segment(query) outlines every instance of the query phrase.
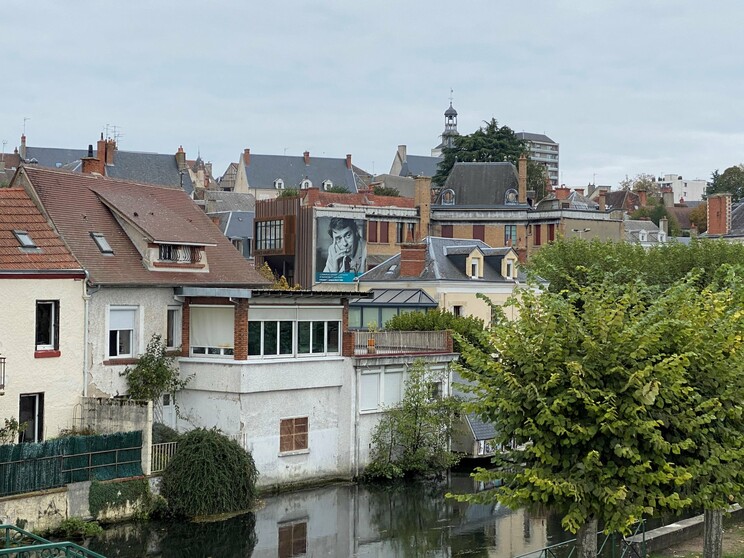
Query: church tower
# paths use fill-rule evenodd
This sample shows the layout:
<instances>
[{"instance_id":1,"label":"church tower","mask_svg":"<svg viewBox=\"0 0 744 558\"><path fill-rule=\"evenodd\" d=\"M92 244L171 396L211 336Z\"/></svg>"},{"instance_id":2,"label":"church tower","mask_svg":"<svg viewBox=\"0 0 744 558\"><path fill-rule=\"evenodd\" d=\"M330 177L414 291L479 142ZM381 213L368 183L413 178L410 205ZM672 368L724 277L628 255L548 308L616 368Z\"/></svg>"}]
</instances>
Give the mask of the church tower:
<instances>
[{"instance_id":1,"label":"church tower","mask_svg":"<svg viewBox=\"0 0 744 558\"><path fill-rule=\"evenodd\" d=\"M445 121L445 127L443 132L441 135L441 143L436 147L431 150L431 156L438 157L442 157L442 150L446 147L454 147L454 138L459 135L457 128L457 118L458 114L452 105L452 96L450 96L450 105L444 113Z\"/></svg>"}]
</instances>

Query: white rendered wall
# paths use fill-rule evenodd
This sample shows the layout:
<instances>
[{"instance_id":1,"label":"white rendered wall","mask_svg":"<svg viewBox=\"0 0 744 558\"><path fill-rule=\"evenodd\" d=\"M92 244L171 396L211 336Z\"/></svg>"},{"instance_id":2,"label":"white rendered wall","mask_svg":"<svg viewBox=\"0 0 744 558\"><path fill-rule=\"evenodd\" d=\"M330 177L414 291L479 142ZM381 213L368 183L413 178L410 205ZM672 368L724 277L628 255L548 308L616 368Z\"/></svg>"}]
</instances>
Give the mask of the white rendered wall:
<instances>
[{"instance_id":1,"label":"white rendered wall","mask_svg":"<svg viewBox=\"0 0 744 558\"><path fill-rule=\"evenodd\" d=\"M2 310L0 314L0 355L6 357L6 381L5 394L0 397L0 421L6 418L18 419L20 394L44 393L43 438L47 439L58 435L60 429L72 427L73 414L83 392L83 344L84 318L83 281L72 279L2 279L0 283ZM35 358L36 300L59 300L59 357Z\"/></svg>"}]
</instances>

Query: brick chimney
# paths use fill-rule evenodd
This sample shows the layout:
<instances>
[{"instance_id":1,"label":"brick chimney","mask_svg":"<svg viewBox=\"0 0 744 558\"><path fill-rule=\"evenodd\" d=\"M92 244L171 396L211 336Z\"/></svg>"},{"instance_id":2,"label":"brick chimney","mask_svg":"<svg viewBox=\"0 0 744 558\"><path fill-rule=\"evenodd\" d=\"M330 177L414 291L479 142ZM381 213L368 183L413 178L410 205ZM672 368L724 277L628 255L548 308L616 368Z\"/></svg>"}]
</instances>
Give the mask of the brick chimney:
<instances>
[{"instance_id":1,"label":"brick chimney","mask_svg":"<svg viewBox=\"0 0 744 558\"><path fill-rule=\"evenodd\" d=\"M351 154L347 154L346 157L346 168L350 170L351 168L352 170L352 156Z\"/></svg>"},{"instance_id":2,"label":"brick chimney","mask_svg":"<svg viewBox=\"0 0 744 558\"><path fill-rule=\"evenodd\" d=\"M92 143L88 148L88 152L87 156L81 158L82 168L82 173L87 174L97 173L104 176L104 165L102 159L94 156Z\"/></svg>"},{"instance_id":3,"label":"brick chimney","mask_svg":"<svg viewBox=\"0 0 744 558\"><path fill-rule=\"evenodd\" d=\"M99 160L104 161L106 160L106 147L107 143L104 139L103 133L100 134L100 139L97 141L96 156Z\"/></svg>"},{"instance_id":4,"label":"brick chimney","mask_svg":"<svg viewBox=\"0 0 744 558\"><path fill-rule=\"evenodd\" d=\"M586 191L582 188L575 188L574 191L578 194L582 196L584 196L584 191Z\"/></svg>"},{"instance_id":5,"label":"brick chimney","mask_svg":"<svg viewBox=\"0 0 744 558\"><path fill-rule=\"evenodd\" d=\"M401 247L400 268L399 275L402 277L419 277L424 269L426 261L427 247L426 243L404 244Z\"/></svg>"},{"instance_id":6,"label":"brick chimney","mask_svg":"<svg viewBox=\"0 0 744 558\"><path fill-rule=\"evenodd\" d=\"M26 138L25 134L22 134L21 139L20 151L20 155L21 159L25 160L26 158L27 151L26 146Z\"/></svg>"},{"instance_id":7,"label":"brick chimney","mask_svg":"<svg viewBox=\"0 0 744 558\"><path fill-rule=\"evenodd\" d=\"M731 222L731 194L727 193L715 194L708 197L707 204L707 231L708 235L723 235L730 232Z\"/></svg>"},{"instance_id":8,"label":"brick chimney","mask_svg":"<svg viewBox=\"0 0 744 558\"><path fill-rule=\"evenodd\" d=\"M175 155L175 157L178 169L180 171L186 170L187 167L186 162L186 155L184 149L180 145Z\"/></svg>"},{"instance_id":9,"label":"brick chimney","mask_svg":"<svg viewBox=\"0 0 744 558\"><path fill-rule=\"evenodd\" d=\"M570 189L564 186L560 186L562 187L555 188L555 195L558 200L562 200L567 199L570 194Z\"/></svg>"},{"instance_id":10,"label":"brick chimney","mask_svg":"<svg viewBox=\"0 0 744 558\"><path fill-rule=\"evenodd\" d=\"M606 194L604 191L600 191L598 198L599 207L599 211L604 212L606 211Z\"/></svg>"},{"instance_id":11,"label":"brick chimney","mask_svg":"<svg viewBox=\"0 0 744 558\"><path fill-rule=\"evenodd\" d=\"M117 149L116 141L110 138L106 141L105 158L105 165L114 165L115 153Z\"/></svg>"},{"instance_id":12,"label":"brick chimney","mask_svg":"<svg viewBox=\"0 0 744 558\"><path fill-rule=\"evenodd\" d=\"M525 153L522 153L519 158L518 165L518 202L521 204L527 204L527 157Z\"/></svg>"},{"instance_id":13,"label":"brick chimney","mask_svg":"<svg viewBox=\"0 0 744 558\"><path fill-rule=\"evenodd\" d=\"M646 207L647 205L647 193L645 189L639 189L637 192L639 199L640 207Z\"/></svg>"},{"instance_id":14,"label":"brick chimney","mask_svg":"<svg viewBox=\"0 0 744 558\"><path fill-rule=\"evenodd\" d=\"M243 159L243 163L246 167L250 165L250 150L251 149L248 148L244 149Z\"/></svg>"},{"instance_id":15,"label":"brick chimney","mask_svg":"<svg viewBox=\"0 0 744 558\"><path fill-rule=\"evenodd\" d=\"M668 235L668 219L665 217L661 217L659 220L659 227L660 231L664 233L666 235Z\"/></svg>"},{"instance_id":16,"label":"brick chimney","mask_svg":"<svg viewBox=\"0 0 744 558\"><path fill-rule=\"evenodd\" d=\"M304 163L305 165L309 165L310 163L310 155L309 151L305 151L303 154L304 159Z\"/></svg>"}]
</instances>

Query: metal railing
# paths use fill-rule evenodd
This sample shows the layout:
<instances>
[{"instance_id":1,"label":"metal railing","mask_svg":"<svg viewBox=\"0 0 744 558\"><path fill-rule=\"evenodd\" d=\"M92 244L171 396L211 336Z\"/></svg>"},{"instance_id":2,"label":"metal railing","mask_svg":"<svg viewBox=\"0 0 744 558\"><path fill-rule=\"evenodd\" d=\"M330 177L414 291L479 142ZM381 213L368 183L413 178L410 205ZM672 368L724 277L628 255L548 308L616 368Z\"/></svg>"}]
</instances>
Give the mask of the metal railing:
<instances>
[{"instance_id":1,"label":"metal railing","mask_svg":"<svg viewBox=\"0 0 744 558\"><path fill-rule=\"evenodd\" d=\"M0 356L0 392L3 392L5 388L5 367L6 357L2 356Z\"/></svg>"},{"instance_id":2,"label":"metal railing","mask_svg":"<svg viewBox=\"0 0 744 558\"><path fill-rule=\"evenodd\" d=\"M597 532L597 537L604 537L598 545L597 558L645 558L647 554L645 540L645 519L636 524L631 535L623 538L616 533L606 535L602 532ZM531 552L520 555L514 558L573 558L576 548L576 539L571 539ZM629 539L639 535L643 538L639 549L637 544L631 543Z\"/></svg>"},{"instance_id":3,"label":"metal railing","mask_svg":"<svg viewBox=\"0 0 744 558\"><path fill-rule=\"evenodd\" d=\"M442 331L382 331L378 332L360 331L354 331L354 355L389 354L426 353L446 353L451 351L452 339L450 331L444 330Z\"/></svg>"},{"instance_id":4,"label":"metal railing","mask_svg":"<svg viewBox=\"0 0 744 558\"><path fill-rule=\"evenodd\" d=\"M164 471L177 449L178 442L166 442L164 443L152 444L151 472L154 474Z\"/></svg>"},{"instance_id":5,"label":"metal railing","mask_svg":"<svg viewBox=\"0 0 744 558\"><path fill-rule=\"evenodd\" d=\"M63 542L53 543L41 537L12 525L0 525L0 556L6 556L16 558L64 557L69 558L105 558L104 556L73 543L69 542Z\"/></svg>"}]
</instances>

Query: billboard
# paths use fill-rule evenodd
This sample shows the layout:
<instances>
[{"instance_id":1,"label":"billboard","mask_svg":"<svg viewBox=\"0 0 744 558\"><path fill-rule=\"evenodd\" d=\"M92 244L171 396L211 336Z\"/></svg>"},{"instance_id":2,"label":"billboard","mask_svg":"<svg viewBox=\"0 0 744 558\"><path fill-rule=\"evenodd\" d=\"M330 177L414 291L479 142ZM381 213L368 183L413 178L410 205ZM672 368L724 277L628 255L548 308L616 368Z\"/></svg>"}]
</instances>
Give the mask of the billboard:
<instances>
[{"instance_id":1,"label":"billboard","mask_svg":"<svg viewBox=\"0 0 744 558\"><path fill-rule=\"evenodd\" d=\"M366 271L366 220L335 216L318 216L316 220L316 247L315 282L351 282L357 277Z\"/></svg>"}]
</instances>

